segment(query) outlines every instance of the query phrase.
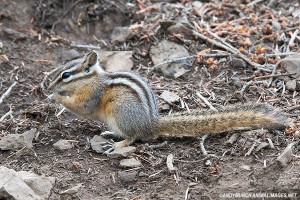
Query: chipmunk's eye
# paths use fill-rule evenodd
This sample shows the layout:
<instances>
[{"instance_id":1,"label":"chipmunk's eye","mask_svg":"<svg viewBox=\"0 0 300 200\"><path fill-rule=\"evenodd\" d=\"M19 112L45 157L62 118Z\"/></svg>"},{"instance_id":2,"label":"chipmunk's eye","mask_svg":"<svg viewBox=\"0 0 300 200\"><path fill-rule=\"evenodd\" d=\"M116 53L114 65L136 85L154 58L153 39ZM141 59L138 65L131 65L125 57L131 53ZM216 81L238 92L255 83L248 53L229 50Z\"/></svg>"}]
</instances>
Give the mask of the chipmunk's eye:
<instances>
[{"instance_id":1,"label":"chipmunk's eye","mask_svg":"<svg viewBox=\"0 0 300 200\"><path fill-rule=\"evenodd\" d=\"M71 72L65 72L62 74L62 78L65 79L69 78L72 74Z\"/></svg>"}]
</instances>

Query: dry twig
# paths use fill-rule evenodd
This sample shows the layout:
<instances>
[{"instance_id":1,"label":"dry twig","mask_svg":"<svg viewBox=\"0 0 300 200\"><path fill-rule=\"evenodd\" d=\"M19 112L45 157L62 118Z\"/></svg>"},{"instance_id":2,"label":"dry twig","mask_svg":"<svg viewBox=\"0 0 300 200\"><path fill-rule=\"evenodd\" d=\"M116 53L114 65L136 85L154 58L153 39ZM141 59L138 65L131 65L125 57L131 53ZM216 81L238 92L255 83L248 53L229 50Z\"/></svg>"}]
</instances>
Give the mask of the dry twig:
<instances>
[{"instance_id":1,"label":"dry twig","mask_svg":"<svg viewBox=\"0 0 300 200\"><path fill-rule=\"evenodd\" d=\"M173 154L169 154L167 157L167 162L166 160L167 167L170 173L174 173L177 169L174 167L173 163L174 159L174 155Z\"/></svg>"},{"instance_id":2,"label":"dry twig","mask_svg":"<svg viewBox=\"0 0 300 200\"><path fill-rule=\"evenodd\" d=\"M5 93L4 92L0 99L0 105L2 103L5 98L9 95L12 89L17 83L16 81L14 82L13 83L10 87L9 87Z\"/></svg>"}]
</instances>

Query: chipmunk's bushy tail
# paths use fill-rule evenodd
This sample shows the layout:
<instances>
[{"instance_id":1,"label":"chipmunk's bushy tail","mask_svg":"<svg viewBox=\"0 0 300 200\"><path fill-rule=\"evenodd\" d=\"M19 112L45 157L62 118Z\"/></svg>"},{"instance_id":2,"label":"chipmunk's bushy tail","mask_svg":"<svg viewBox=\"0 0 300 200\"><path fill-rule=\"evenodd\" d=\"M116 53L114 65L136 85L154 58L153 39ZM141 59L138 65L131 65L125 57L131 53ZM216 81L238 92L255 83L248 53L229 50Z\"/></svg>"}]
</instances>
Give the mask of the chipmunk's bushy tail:
<instances>
[{"instance_id":1,"label":"chipmunk's bushy tail","mask_svg":"<svg viewBox=\"0 0 300 200\"><path fill-rule=\"evenodd\" d=\"M249 127L253 128L257 127L276 128L283 128L287 122L287 119L282 115L276 112L271 105L265 104L247 104L245 105L238 105L234 106L224 109L217 111L196 111L189 113L185 112L159 118L156 124L158 132L157 135L162 136L175 136L179 137L186 136L198 136L206 134L226 132L242 127Z\"/></svg>"}]
</instances>

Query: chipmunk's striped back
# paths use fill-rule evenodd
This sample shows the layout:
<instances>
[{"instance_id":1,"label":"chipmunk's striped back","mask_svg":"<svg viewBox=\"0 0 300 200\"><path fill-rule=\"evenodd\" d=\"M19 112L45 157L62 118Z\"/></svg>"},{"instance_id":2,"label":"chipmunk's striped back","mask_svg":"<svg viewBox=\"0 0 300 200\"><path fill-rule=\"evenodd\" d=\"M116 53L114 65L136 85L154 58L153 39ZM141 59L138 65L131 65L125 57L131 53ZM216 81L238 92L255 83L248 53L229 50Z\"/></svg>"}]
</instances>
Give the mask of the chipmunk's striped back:
<instances>
[{"instance_id":1,"label":"chipmunk's striped back","mask_svg":"<svg viewBox=\"0 0 300 200\"><path fill-rule=\"evenodd\" d=\"M108 73L108 77L109 77L106 83L108 85L124 85L132 89L138 96L142 104L149 114L149 115L153 117L158 115L158 108L155 96L154 95L148 84L138 75L131 72L122 71L118 71L120 72Z\"/></svg>"}]
</instances>

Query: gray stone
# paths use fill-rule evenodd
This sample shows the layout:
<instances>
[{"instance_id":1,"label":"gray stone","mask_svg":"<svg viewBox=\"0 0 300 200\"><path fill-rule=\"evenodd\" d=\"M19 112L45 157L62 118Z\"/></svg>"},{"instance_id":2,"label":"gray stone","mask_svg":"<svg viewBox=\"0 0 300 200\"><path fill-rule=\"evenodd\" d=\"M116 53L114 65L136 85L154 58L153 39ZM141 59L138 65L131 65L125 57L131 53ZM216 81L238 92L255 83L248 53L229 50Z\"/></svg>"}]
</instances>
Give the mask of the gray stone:
<instances>
[{"instance_id":1,"label":"gray stone","mask_svg":"<svg viewBox=\"0 0 300 200\"><path fill-rule=\"evenodd\" d=\"M136 147L130 146L126 146L128 147L123 147L114 149L114 150L107 155L109 157L114 158L123 157L127 157L132 154L132 153L136 151Z\"/></svg>"},{"instance_id":2,"label":"gray stone","mask_svg":"<svg viewBox=\"0 0 300 200\"><path fill-rule=\"evenodd\" d=\"M265 142L260 143L256 148L255 151L258 152L262 149L265 148L267 148L269 145L269 143Z\"/></svg>"},{"instance_id":3,"label":"gray stone","mask_svg":"<svg viewBox=\"0 0 300 200\"><path fill-rule=\"evenodd\" d=\"M35 134L37 130L38 129L34 128L30 130L25 132L22 134L10 134L3 137L2 138L0 141L0 149L3 150L15 150L20 149L24 147L30 148L30 150L33 146L32 141L35 136Z\"/></svg>"},{"instance_id":4,"label":"gray stone","mask_svg":"<svg viewBox=\"0 0 300 200\"><path fill-rule=\"evenodd\" d=\"M111 40L113 43L118 42L124 42L134 37L135 35L135 33L129 28L131 27L115 27L111 35Z\"/></svg>"},{"instance_id":5,"label":"gray stone","mask_svg":"<svg viewBox=\"0 0 300 200\"><path fill-rule=\"evenodd\" d=\"M173 103L179 101L180 97L175 93L168 91L163 91L163 92L160 96L165 102L169 103Z\"/></svg>"},{"instance_id":6,"label":"gray stone","mask_svg":"<svg viewBox=\"0 0 300 200\"><path fill-rule=\"evenodd\" d=\"M108 140L102 137L103 136L96 135L90 140L91 148L98 153L103 153L104 151L101 144L108 141Z\"/></svg>"},{"instance_id":7,"label":"gray stone","mask_svg":"<svg viewBox=\"0 0 300 200\"><path fill-rule=\"evenodd\" d=\"M167 32L171 35L176 34L180 34L184 36L184 39L191 39L193 38L193 34L192 30L187 28L187 27L180 23L176 23L175 25L170 26L167 30Z\"/></svg>"},{"instance_id":8,"label":"gray stone","mask_svg":"<svg viewBox=\"0 0 300 200\"><path fill-rule=\"evenodd\" d=\"M193 1L192 4L192 6L198 8L196 9L201 9L203 5L203 3L199 1Z\"/></svg>"},{"instance_id":9,"label":"gray stone","mask_svg":"<svg viewBox=\"0 0 300 200\"><path fill-rule=\"evenodd\" d=\"M156 46L152 46L150 50L150 56L155 66L156 65L157 65L167 61L171 61L175 59L189 57L189 53L186 48L173 42L167 41L168 40L163 40ZM187 59L183 59L180 61L176 62L172 62L164 64L158 67L162 72L165 76L172 77L181 69L183 68L185 69L187 65L189 65L188 61Z\"/></svg>"},{"instance_id":10,"label":"gray stone","mask_svg":"<svg viewBox=\"0 0 300 200\"><path fill-rule=\"evenodd\" d=\"M70 149L74 147L74 144L66 140L62 140L62 139L53 144L53 147L56 149L61 150L65 150Z\"/></svg>"},{"instance_id":11,"label":"gray stone","mask_svg":"<svg viewBox=\"0 0 300 200\"><path fill-rule=\"evenodd\" d=\"M55 177L47 177L43 175L38 175L34 173L25 171L18 171L20 172L16 172L19 177L32 189L35 193L44 199L48 199L50 195L52 189L53 189L56 179Z\"/></svg>"},{"instance_id":12,"label":"gray stone","mask_svg":"<svg viewBox=\"0 0 300 200\"><path fill-rule=\"evenodd\" d=\"M291 91L295 91L300 90L300 83L298 83L296 79L292 79L294 80L287 81L286 84L286 89Z\"/></svg>"},{"instance_id":13,"label":"gray stone","mask_svg":"<svg viewBox=\"0 0 300 200\"><path fill-rule=\"evenodd\" d=\"M81 189L83 185L81 183L77 185L64 191L60 192L60 194L74 194L78 193L80 189Z\"/></svg>"},{"instance_id":14,"label":"gray stone","mask_svg":"<svg viewBox=\"0 0 300 200\"><path fill-rule=\"evenodd\" d=\"M300 79L300 53L295 53L295 54L285 58L281 60L280 64L283 66L288 73L294 73L294 75L291 75L292 77Z\"/></svg>"},{"instance_id":15,"label":"gray stone","mask_svg":"<svg viewBox=\"0 0 300 200\"><path fill-rule=\"evenodd\" d=\"M100 62L100 64L106 71L111 72L119 71L121 70L130 71L133 66L132 56L133 52L134 51L99 51L98 57Z\"/></svg>"},{"instance_id":16,"label":"gray stone","mask_svg":"<svg viewBox=\"0 0 300 200\"><path fill-rule=\"evenodd\" d=\"M235 58L233 57L231 61L232 67L237 68L246 68L247 66L246 62L241 59Z\"/></svg>"},{"instance_id":17,"label":"gray stone","mask_svg":"<svg viewBox=\"0 0 300 200\"><path fill-rule=\"evenodd\" d=\"M0 199L21 200L41 200L42 198L35 193L17 174L14 170L6 168L7 167L0 166Z\"/></svg>"},{"instance_id":18,"label":"gray stone","mask_svg":"<svg viewBox=\"0 0 300 200\"><path fill-rule=\"evenodd\" d=\"M119 177L121 181L127 183L127 182L131 182L135 181L137 176L137 172L133 172L119 171L118 173L118 177Z\"/></svg>"},{"instance_id":19,"label":"gray stone","mask_svg":"<svg viewBox=\"0 0 300 200\"><path fill-rule=\"evenodd\" d=\"M142 166L142 163L138 160L134 158L129 158L131 159L124 159L120 161L120 166L123 167L128 168L126 167L130 168L133 168Z\"/></svg>"},{"instance_id":20,"label":"gray stone","mask_svg":"<svg viewBox=\"0 0 300 200\"><path fill-rule=\"evenodd\" d=\"M241 165L240 168L241 169L248 171L252 170L251 169L251 167L247 165Z\"/></svg>"},{"instance_id":21,"label":"gray stone","mask_svg":"<svg viewBox=\"0 0 300 200\"><path fill-rule=\"evenodd\" d=\"M74 49L69 49L71 50L64 51L61 56L61 59L64 61L68 61L76 59L81 57L81 55L78 51Z\"/></svg>"}]
</instances>

